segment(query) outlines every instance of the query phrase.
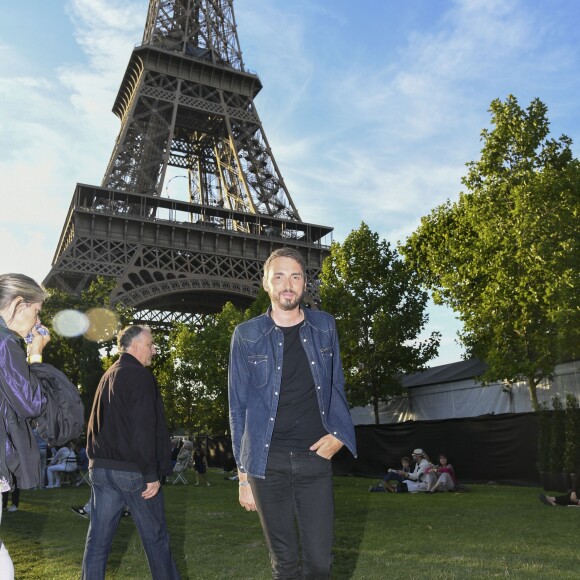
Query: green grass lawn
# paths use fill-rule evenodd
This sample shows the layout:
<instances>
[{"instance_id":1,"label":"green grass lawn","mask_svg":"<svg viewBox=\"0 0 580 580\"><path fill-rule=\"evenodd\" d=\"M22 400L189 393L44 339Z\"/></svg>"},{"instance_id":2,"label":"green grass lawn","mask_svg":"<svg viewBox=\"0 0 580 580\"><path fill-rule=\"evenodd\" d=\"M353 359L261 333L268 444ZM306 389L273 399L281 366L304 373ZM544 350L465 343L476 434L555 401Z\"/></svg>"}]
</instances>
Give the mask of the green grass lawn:
<instances>
[{"instance_id":1,"label":"green grass lawn","mask_svg":"<svg viewBox=\"0 0 580 580\"><path fill-rule=\"evenodd\" d=\"M468 493L410 494L368 493L369 479L354 477L335 478L336 534L333 579L440 578L580 578L579 534L580 508L549 508L536 499L541 489L490 485L471 485ZM221 472L214 471L209 474L212 487L193 486L194 477L188 473L189 485L163 486L174 557L184 579L270 579L269 562L257 515L245 512L237 503L237 483L224 479ZM19 511L2 515L2 536L14 560L17 580L66 580L79 578L88 522L73 513L69 506L85 504L90 488L78 487L22 492ZM121 521L110 555L107 578L146 580L149 576L140 540L131 518Z\"/></svg>"}]
</instances>

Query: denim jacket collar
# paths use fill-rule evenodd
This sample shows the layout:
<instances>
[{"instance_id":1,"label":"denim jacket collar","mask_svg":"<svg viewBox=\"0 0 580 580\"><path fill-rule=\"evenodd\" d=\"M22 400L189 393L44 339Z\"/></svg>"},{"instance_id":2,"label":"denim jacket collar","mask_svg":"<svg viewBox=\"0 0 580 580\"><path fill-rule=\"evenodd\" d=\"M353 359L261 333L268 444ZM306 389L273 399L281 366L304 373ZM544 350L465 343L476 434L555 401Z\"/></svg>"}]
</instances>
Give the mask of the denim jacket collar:
<instances>
[{"instance_id":1,"label":"denim jacket collar","mask_svg":"<svg viewBox=\"0 0 580 580\"><path fill-rule=\"evenodd\" d=\"M263 325L263 334L266 335L267 334L279 326L271 317L272 309L270 305L266 312L255 319L256 321L260 321L260 324ZM300 307L302 312L304 316L302 323L304 325L309 325L315 328L318 328L313 319L310 309L306 308L301 305Z\"/></svg>"}]
</instances>

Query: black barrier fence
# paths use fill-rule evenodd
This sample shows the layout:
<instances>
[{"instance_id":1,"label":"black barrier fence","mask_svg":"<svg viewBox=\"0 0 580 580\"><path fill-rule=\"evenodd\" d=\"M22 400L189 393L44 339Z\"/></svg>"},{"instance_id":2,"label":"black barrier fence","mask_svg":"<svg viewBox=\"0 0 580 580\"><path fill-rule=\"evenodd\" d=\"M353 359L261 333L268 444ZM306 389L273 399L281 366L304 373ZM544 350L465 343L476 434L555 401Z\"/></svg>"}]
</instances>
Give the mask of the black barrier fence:
<instances>
[{"instance_id":1,"label":"black barrier fence","mask_svg":"<svg viewBox=\"0 0 580 580\"><path fill-rule=\"evenodd\" d=\"M461 482L498 482L525 485L539 485L539 476L536 463L538 423L535 413L517 414L485 415L480 417L434 421L411 421L398 424L356 426L358 458L354 459L344 448L336 457L333 463L335 475L356 475L382 477L388 467L399 467L401 457L410 455L414 448L423 448L433 463L438 463L438 453L446 453Z\"/></svg>"},{"instance_id":2,"label":"black barrier fence","mask_svg":"<svg viewBox=\"0 0 580 580\"><path fill-rule=\"evenodd\" d=\"M465 483L493 481L521 485L540 485L536 462L537 452L537 417L534 413L493 415L436 421L422 421L383 425L363 425L355 427L358 453L357 460L344 448L334 457L333 466L335 475L355 475L381 478L388 467L399 467L401 457L410 455L414 448L423 448L433 462L438 463L438 453L445 453L454 467L460 481ZM197 435L194 440L206 450L209 466L221 468L234 468L230 439L226 436Z\"/></svg>"}]
</instances>

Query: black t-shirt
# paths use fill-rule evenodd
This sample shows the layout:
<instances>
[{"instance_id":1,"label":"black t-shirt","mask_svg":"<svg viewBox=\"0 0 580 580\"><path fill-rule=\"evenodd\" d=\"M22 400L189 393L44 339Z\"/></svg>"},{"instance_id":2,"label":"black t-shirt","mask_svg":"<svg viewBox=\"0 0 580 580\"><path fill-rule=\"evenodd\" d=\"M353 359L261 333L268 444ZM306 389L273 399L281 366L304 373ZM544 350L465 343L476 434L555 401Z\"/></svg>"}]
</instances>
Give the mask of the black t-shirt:
<instances>
[{"instance_id":1,"label":"black t-shirt","mask_svg":"<svg viewBox=\"0 0 580 580\"><path fill-rule=\"evenodd\" d=\"M303 323L290 327L279 327L284 335L284 347L280 393L278 407L271 444L271 449L289 451L308 451L310 446L317 441L327 433L322 424L315 388L314 380L306 353L300 341L300 328Z\"/></svg>"}]
</instances>

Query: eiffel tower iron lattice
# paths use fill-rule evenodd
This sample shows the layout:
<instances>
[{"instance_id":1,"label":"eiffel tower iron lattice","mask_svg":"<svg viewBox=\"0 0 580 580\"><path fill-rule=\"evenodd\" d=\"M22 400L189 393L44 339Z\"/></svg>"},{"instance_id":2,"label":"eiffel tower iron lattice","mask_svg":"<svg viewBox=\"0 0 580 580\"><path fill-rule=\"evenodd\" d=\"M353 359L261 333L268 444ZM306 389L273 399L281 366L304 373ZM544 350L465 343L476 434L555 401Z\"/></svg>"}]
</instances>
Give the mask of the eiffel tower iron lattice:
<instances>
[{"instance_id":1,"label":"eiffel tower iron lattice","mask_svg":"<svg viewBox=\"0 0 580 580\"><path fill-rule=\"evenodd\" d=\"M248 306L260 288L262 263L276 247L289 246L299 249L307 262L307 278L313 281L306 292L310 300L317 296L316 281L331 240L332 228L303 222L291 198L272 153L253 101L262 87L259 77L244 68L231 0L150 0L142 44L133 51L112 110L121 120L121 129L100 187L77 184L50 272L43 283L75 294L81 291L98 275L113 277L118 281L111 300L136 308L138 320L160 325L178 321L194 321L199 314L218 312L228 299L238 306ZM169 198L169 184L178 177L186 178L186 192Z\"/></svg>"}]
</instances>

